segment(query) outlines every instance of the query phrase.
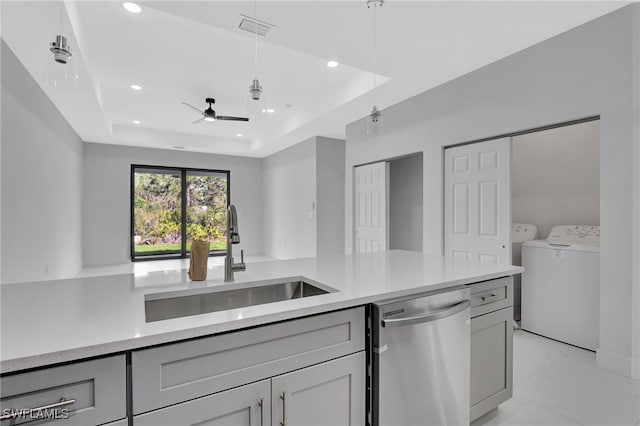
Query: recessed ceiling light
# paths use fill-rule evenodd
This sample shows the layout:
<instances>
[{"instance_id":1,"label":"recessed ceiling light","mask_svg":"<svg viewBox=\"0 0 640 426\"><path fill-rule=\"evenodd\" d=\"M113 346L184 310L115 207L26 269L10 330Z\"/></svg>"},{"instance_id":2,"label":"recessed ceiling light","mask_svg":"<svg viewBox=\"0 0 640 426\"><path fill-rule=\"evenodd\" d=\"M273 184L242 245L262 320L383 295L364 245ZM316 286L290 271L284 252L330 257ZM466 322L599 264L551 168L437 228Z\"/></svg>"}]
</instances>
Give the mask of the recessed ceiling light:
<instances>
[{"instance_id":1,"label":"recessed ceiling light","mask_svg":"<svg viewBox=\"0 0 640 426\"><path fill-rule=\"evenodd\" d=\"M266 108L268 109L263 109L262 112L265 113L270 113L270 114L275 112L275 109L271 108Z\"/></svg>"},{"instance_id":2,"label":"recessed ceiling light","mask_svg":"<svg viewBox=\"0 0 640 426\"><path fill-rule=\"evenodd\" d=\"M331 68L334 68L338 66L340 64L336 61L333 60L329 61L328 61L326 65Z\"/></svg>"},{"instance_id":3,"label":"recessed ceiling light","mask_svg":"<svg viewBox=\"0 0 640 426\"><path fill-rule=\"evenodd\" d=\"M239 133L235 135L238 137L243 137L243 134Z\"/></svg>"},{"instance_id":4,"label":"recessed ceiling light","mask_svg":"<svg viewBox=\"0 0 640 426\"><path fill-rule=\"evenodd\" d=\"M141 124L141 121L137 120L133 120L132 122L137 125Z\"/></svg>"},{"instance_id":5,"label":"recessed ceiling light","mask_svg":"<svg viewBox=\"0 0 640 426\"><path fill-rule=\"evenodd\" d=\"M138 4L131 2L126 2L122 3L122 5L126 10L132 13L139 13L143 10L142 9Z\"/></svg>"},{"instance_id":6,"label":"recessed ceiling light","mask_svg":"<svg viewBox=\"0 0 640 426\"><path fill-rule=\"evenodd\" d=\"M142 87L140 85L136 84L131 84L130 87L133 90L138 91L142 89Z\"/></svg>"}]
</instances>

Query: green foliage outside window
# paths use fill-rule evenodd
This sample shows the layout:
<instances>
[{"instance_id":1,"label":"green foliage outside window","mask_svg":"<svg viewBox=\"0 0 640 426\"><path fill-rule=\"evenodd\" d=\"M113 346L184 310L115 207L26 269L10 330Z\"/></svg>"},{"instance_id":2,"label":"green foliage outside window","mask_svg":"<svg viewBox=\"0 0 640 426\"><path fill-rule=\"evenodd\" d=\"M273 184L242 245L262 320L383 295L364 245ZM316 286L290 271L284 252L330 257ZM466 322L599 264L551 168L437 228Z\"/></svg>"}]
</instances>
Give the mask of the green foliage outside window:
<instances>
[{"instance_id":1,"label":"green foliage outside window","mask_svg":"<svg viewBox=\"0 0 640 426\"><path fill-rule=\"evenodd\" d=\"M211 242L211 251L226 250L226 237L227 175L223 173L215 173L161 169L157 171L142 167L134 172L134 218L134 243L135 255L178 254L182 249L182 174L185 173L186 227L187 237L186 248L189 252L192 240L203 240Z\"/></svg>"}]
</instances>

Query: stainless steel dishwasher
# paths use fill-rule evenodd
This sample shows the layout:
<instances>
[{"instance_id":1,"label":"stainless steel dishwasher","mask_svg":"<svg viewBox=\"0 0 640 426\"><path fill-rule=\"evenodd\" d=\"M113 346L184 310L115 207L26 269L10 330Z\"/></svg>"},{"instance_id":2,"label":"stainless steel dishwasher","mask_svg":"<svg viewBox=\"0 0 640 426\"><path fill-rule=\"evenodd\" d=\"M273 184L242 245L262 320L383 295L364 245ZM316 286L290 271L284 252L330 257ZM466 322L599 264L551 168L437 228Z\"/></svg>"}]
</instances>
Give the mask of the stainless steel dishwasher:
<instances>
[{"instance_id":1,"label":"stainless steel dishwasher","mask_svg":"<svg viewBox=\"0 0 640 426\"><path fill-rule=\"evenodd\" d=\"M372 420L374 426L452 426L469 425L470 372L470 294L468 288L457 288L434 294L421 295L374 304L373 311L373 358Z\"/></svg>"}]
</instances>

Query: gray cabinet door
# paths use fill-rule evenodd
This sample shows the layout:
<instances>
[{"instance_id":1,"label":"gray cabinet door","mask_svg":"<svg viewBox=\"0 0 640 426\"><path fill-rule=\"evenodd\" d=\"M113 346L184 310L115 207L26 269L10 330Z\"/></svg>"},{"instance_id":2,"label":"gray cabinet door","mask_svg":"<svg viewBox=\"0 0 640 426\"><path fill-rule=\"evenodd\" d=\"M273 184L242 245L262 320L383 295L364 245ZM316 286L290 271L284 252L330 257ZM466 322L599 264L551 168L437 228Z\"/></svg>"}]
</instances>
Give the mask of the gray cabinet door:
<instances>
[{"instance_id":1,"label":"gray cabinet door","mask_svg":"<svg viewBox=\"0 0 640 426\"><path fill-rule=\"evenodd\" d=\"M224 334L132 352L132 377L133 413L138 414L257 381L363 350L365 346L365 313L363 307L359 307Z\"/></svg>"},{"instance_id":2,"label":"gray cabinet door","mask_svg":"<svg viewBox=\"0 0 640 426\"><path fill-rule=\"evenodd\" d=\"M472 421L495 408L512 396L513 332L512 323L513 309L509 307L471 319L471 410L470 417Z\"/></svg>"},{"instance_id":3,"label":"gray cabinet door","mask_svg":"<svg viewBox=\"0 0 640 426\"><path fill-rule=\"evenodd\" d=\"M185 426L189 425L208 426L264 426L271 425L270 379L258 382L171 406L144 414L134 416L134 426Z\"/></svg>"},{"instance_id":4,"label":"gray cabinet door","mask_svg":"<svg viewBox=\"0 0 640 426\"><path fill-rule=\"evenodd\" d=\"M354 354L272 378L272 404L273 414L272 425L293 426L361 426L365 424L365 352Z\"/></svg>"}]
</instances>

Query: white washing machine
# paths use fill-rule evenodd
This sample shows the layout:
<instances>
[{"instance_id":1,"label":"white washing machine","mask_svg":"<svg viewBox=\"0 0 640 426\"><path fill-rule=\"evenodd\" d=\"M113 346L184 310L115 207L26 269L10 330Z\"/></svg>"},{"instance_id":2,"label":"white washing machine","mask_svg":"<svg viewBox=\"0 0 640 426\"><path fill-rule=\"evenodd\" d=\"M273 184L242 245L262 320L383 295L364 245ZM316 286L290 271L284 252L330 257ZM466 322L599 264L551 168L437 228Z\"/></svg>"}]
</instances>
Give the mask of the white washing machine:
<instances>
[{"instance_id":1,"label":"white washing machine","mask_svg":"<svg viewBox=\"0 0 640 426\"><path fill-rule=\"evenodd\" d=\"M521 266L521 256L522 244L527 241L533 240L537 238L537 227L532 224L513 223L511 236L512 244L512 265ZM514 320L520 320L521 316L521 275L514 275Z\"/></svg>"},{"instance_id":2,"label":"white washing machine","mask_svg":"<svg viewBox=\"0 0 640 426\"><path fill-rule=\"evenodd\" d=\"M599 342L599 285L600 259L599 252L600 230L598 226L577 226L554 226L546 240L536 240L522 243L522 265L525 270L522 276L522 301L521 324L522 329L590 350L596 350Z\"/></svg>"}]
</instances>

